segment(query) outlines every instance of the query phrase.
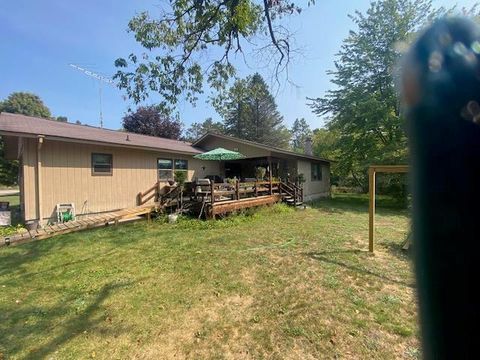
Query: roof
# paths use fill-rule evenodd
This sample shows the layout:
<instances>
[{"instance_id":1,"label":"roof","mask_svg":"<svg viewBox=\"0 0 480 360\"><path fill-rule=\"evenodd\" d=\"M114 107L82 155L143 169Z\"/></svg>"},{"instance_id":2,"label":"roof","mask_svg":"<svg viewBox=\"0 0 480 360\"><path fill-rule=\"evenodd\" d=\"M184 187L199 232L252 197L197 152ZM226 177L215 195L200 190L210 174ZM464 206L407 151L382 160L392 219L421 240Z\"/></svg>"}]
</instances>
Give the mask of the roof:
<instances>
[{"instance_id":1,"label":"roof","mask_svg":"<svg viewBox=\"0 0 480 360\"><path fill-rule=\"evenodd\" d=\"M193 146L201 147L202 142L209 138L218 138L223 139L234 142L249 145L261 149L267 150L273 152L291 156L293 157L319 161L330 163L335 161L315 156L303 154L279 148L270 146L263 144L230 136L213 133L207 133L193 143Z\"/></svg>"},{"instance_id":2,"label":"roof","mask_svg":"<svg viewBox=\"0 0 480 360\"><path fill-rule=\"evenodd\" d=\"M41 135L55 140L107 144L118 146L129 147L152 150L160 150L178 153L193 154L203 153L203 151L194 147L191 143L182 141L145 135L115 130L106 129L85 125L81 125L18 114L0 112L0 133L6 135L30 137L34 137Z\"/></svg>"}]
</instances>

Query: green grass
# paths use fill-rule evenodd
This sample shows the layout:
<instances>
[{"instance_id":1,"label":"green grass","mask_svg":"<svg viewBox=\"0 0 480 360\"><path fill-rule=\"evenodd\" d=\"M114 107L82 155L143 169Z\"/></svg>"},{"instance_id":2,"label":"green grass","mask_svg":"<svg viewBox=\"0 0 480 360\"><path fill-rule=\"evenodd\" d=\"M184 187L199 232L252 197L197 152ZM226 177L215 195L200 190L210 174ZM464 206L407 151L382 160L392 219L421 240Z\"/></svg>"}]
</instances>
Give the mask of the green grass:
<instances>
[{"instance_id":1,"label":"green grass","mask_svg":"<svg viewBox=\"0 0 480 360\"><path fill-rule=\"evenodd\" d=\"M414 281L409 257L399 249L410 225L406 210L378 207L377 227L378 251L374 256L368 254L368 215L365 197L342 195L333 199L319 202L309 209L296 211L284 206L276 206L214 222L183 219L177 224L167 224L162 219L149 224L142 222L70 234L20 246L0 249L0 355L11 359L144 358L167 359L174 358L195 358L298 359L319 358L386 359L419 357Z\"/></svg>"}]
</instances>

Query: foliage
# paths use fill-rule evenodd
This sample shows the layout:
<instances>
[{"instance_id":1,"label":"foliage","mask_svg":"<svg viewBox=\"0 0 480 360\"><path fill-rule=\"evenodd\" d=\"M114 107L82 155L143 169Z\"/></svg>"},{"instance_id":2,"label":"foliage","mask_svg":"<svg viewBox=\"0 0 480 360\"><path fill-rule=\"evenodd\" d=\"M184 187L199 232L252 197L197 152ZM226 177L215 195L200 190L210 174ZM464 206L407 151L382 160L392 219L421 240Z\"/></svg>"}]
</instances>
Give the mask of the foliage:
<instances>
[{"instance_id":1,"label":"foliage","mask_svg":"<svg viewBox=\"0 0 480 360\"><path fill-rule=\"evenodd\" d=\"M277 78L287 67L295 50L290 42L291 35L285 24L278 24L282 17L300 13L301 9L297 4L282 0L271 1L264 0L257 3L251 0L208 0L204 1L190 0L173 0L160 6L159 17L153 17L147 12L141 12L131 19L128 25L128 31L133 33L137 42L145 49L140 56L132 53L126 58L119 58L114 62L118 70L114 78L118 80L119 87L126 90L128 96L138 103L146 99L151 91L160 95L162 108L171 110L178 101L181 96L193 103L197 100L197 95L203 91L204 81L215 91L222 90L237 71L231 57L240 54L246 56L242 48L247 42L256 55L265 55L267 65L273 64L273 71Z\"/></svg>"},{"instance_id":2,"label":"foliage","mask_svg":"<svg viewBox=\"0 0 480 360\"><path fill-rule=\"evenodd\" d=\"M291 146L294 151L301 153L305 153L305 144L308 138L311 138L312 134L310 127L304 118L299 119L297 118L294 122L292 127L290 131L292 136L291 141Z\"/></svg>"},{"instance_id":3,"label":"foliage","mask_svg":"<svg viewBox=\"0 0 480 360\"><path fill-rule=\"evenodd\" d=\"M64 116L58 116L54 119L57 121L62 122L68 122L68 117Z\"/></svg>"},{"instance_id":4,"label":"foliage","mask_svg":"<svg viewBox=\"0 0 480 360\"><path fill-rule=\"evenodd\" d=\"M25 115L29 116L33 116L45 118L50 118L51 116L50 110L44 104L40 97L34 94L26 92L14 92L9 95L4 101L0 102L0 112L6 112Z\"/></svg>"},{"instance_id":5,"label":"foliage","mask_svg":"<svg viewBox=\"0 0 480 360\"><path fill-rule=\"evenodd\" d=\"M255 173L256 179L260 181L264 179L265 177L266 172L266 168L260 166L255 168Z\"/></svg>"},{"instance_id":6,"label":"foliage","mask_svg":"<svg viewBox=\"0 0 480 360\"><path fill-rule=\"evenodd\" d=\"M4 185L8 185L8 186L17 184L18 180L18 169L19 165L17 160L13 160L13 161L5 159L4 147L4 143L2 138L0 136L0 184Z\"/></svg>"},{"instance_id":7,"label":"foliage","mask_svg":"<svg viewBox=\"0 0 480 360\"><path fill-rule=\"evenodd\" d=\"M225 130L226 134L236 137L272 146L284 148L288 148L290 135L283 123L283 118L278 111L275 101L262 77L258 73L243 79L238 79L228 91L214 99L213 104L219 114L223 117Z\"/></svg>"},{"instance_id":8,"label":"foliage","mask_svg":"<svg viewBox=\"0 0 480 360\"><path fill-rule=\"evenodd\" d=\"M183 170L176 170L174 173L174 181L178 183L180 187L184 187L183 186L187 178L187 172Z\"/></svg>"},{"instance_id":9,"label":"foliage","mask_svg":"<svg viewBox=\"0 0 480 360\"><path fill-rule=\"evenodd\" d=\"M22 231L26 229L20 224L16 224L18 225L4 226L0 226L0 236L6 236L14 234Z\"/></svg>"},{"instance_id":10,"label":"foliage","mask_svg":"<svg viewBox=\"0 0 480 360\"><path fill-rule=\"evenodd\" d=\"M182 123L177 119L172 119L159 110L159 108L155 106L141 106L134 112L127 113L123 118L123 126L126 131L142 134L173 139L180 139L182 131Z\"/></svg>"},{"instance_id":11,"label":"foliage","mask_svg":"<svg viewBox=\"0 0 480 360\"><path fill-rule=\"evenodd\" d=\"M34 94L25 92L13 92L5 100L0 102L0 112L6 112L46 118L50 118L51 116L50 110L44 104L40 97ZM4 144L2 139L0 137L0 184L7 185L13 185L18 183L18 161L14 160L13 161L5 160L4 153Z\"/></svg>"},{"instance_id":12,"label":"foliage","mask_svg":"<svg viewBox=\"0 0 480 360\"><path fill-rule=\"evenodd\" d=\"M190 127L186 130L185 139L187 141L193 142L198 139L202 136L208 133L223 134L225 133L225 129L223 123L219 121L215 122L209 116L205 121L192 123Z\"/></svg>"},{"instance_id":13,"label":"foliage","mask_svg":"<svg viewBox=\"0 0 480 360\"><path fill-rule=\"evenodd\" d=\"M298 174L297 178L297 182L300 184L302 184L306 182L306 179L304 174L303 173L299 173L301 174Z\"/></svg>"},{"instance_id":14,"label":"foliage","mask_svg":"<svg viewBox=\"0 0 480 360\"><path fill-rule=\"evenodd\" d=\"M373 163L385 163L394 164L407 162L407 144L403 126L404 122L395 86L396 80L396 66L399 56L399 44L410 42L416 33L429 19L432 13L430 0L383 0L372 3L365 14L357 12L351 18L357 27L345 40L337 56L335 70L328 73L334 76L332 82L338 87L334 90L328 91L324 97L313 99L312 106L315 113L319 115L330 114L328 128L338 136L338 157L342 163L337 169L339 175L346 178L351 177L363 188L367 188L367 167Z\"/></svg>"}]
</instances>

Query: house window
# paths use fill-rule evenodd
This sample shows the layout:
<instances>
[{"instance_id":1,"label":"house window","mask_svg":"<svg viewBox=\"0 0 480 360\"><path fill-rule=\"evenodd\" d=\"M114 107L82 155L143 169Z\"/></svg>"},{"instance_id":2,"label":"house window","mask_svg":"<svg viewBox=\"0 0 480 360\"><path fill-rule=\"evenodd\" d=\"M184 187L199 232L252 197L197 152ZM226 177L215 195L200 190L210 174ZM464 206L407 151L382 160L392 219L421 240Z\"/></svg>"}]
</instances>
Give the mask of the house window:
<instances>
[{"instance_id":1,"label":"house window","mask_svg":"<svg viewBox=\"0 0 480 360\"><path fill-rule=\"evenodd\" d=\"M311 166L311 180L314 181L321 181L322 179L322 169L321 164L316 163L312 163Z\"/></svg>"},{"instance_id":2,"label":"house window","mask_svg":"<svg viewBox=\"0 0 480 360\"><path fill-rule=\"evenodd\" d=\"M157 159L158 179L167 181L168 180L174 180L174 171L188 171L188 160L178 159L172 160L174 159Z\"/></svg>"},{"instance_id":3,"label":"house window","mask_svg":"<svg viewBox=\"0 0 480 360\"><path fill-rule=\"evenodd\" d=\"M161 180L172 180L173 178L173 160L171 159L157 159L158 179Z\"/></svg>"},{"instance_id":4,"label":"house window","mask_svg":"<svg viewBox=\"0 0 480 360\"><path fill-rule=\"evenodd\" d=\"M176 159L175 162L175 170L188 170L188 161L186 160L180 159Z\"/></svg>"},{"instance_id":5,"label":"house window","mask_svg":"<svg viewBox=\"0 0 480 360\"><path fill-rule=\"evenodd\" d=\"M92 170L92 175L112 175L113 171L113 158L112 154L111 154L92 153L92 162L91 166Z\"/></svg>"}]
</instances>

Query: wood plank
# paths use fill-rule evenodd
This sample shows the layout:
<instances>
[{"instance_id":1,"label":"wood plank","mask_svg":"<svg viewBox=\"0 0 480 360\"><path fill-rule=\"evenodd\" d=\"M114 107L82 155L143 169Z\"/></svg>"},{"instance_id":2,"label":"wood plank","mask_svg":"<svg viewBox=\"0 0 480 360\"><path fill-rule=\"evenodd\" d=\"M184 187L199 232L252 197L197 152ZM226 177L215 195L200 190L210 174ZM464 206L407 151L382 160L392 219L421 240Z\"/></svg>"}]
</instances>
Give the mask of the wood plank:
<instances>
[{"instance_id":1,"label":"wood plank","mask_svg":"<svg viewBox=\"0 0 480 360\"><path fill-rule=\"evenodd\" d=\"M372 165L368 168L374 168L372 169L376 172L391 173L406 173L410 170L408 165Z\"/></svg>"}]
</instances>

